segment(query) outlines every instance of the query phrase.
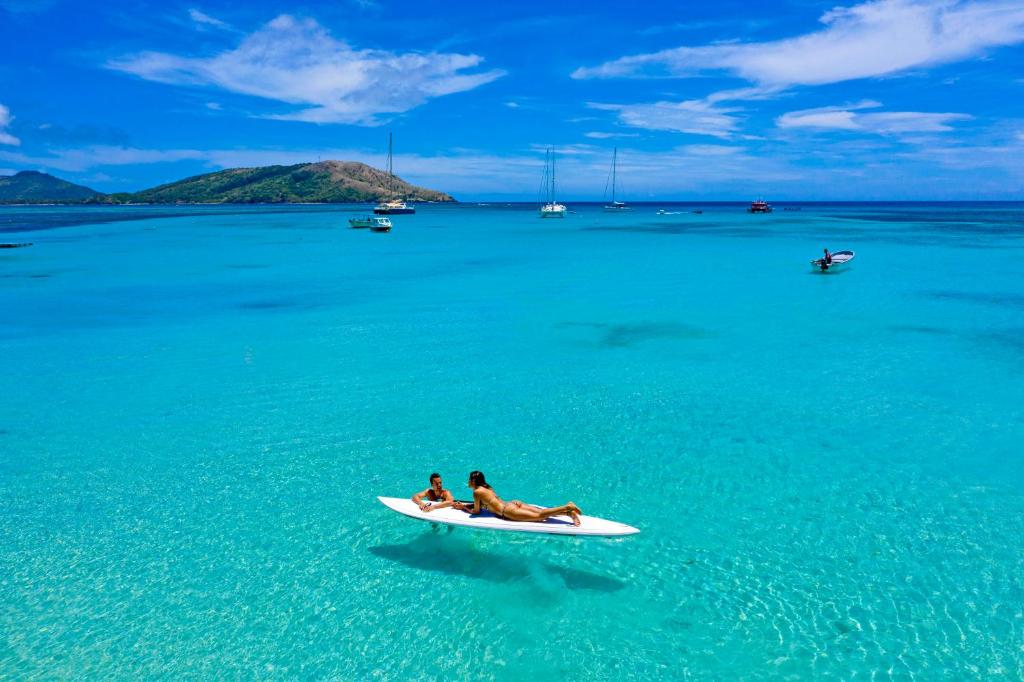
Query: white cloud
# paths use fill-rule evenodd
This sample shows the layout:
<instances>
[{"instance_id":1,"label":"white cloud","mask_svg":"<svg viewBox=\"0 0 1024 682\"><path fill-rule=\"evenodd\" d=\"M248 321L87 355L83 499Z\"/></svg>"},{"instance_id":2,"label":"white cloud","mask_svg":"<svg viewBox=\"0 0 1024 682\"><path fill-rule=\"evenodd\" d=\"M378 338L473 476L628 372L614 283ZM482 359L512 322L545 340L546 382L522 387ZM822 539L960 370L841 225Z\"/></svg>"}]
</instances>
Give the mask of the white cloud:
<instances>
[{"instance_id":1,"label":"white cloud","mask_svg":"<svg viewBox=\"0 0 1024 682\"><path fill-rule=\"evenodd\" d=\"M738 123L737 117L730 115L735 109L720 108L705 100L688 100L680 102L662 102L631 104L617 104L587 103L590 108L616 112L621 123L633 127L651 130L662 130L726 138L735 133Z\"/></svg>"},{"instance_id":2,"label":"white cloud","mask_svg":"<svg viewBox=\"0 0 1024 682\"><path fill-rule=\"evenodd\" d=\"M16 152L0 151L0 160L11 162L26 166L53 169L71 172L78 172L98 167L180 161L185 160L207 160L208 152L187 149L153 150L103 145L91 145L86 147L52 150L48 155L34 156Z\"/></svg>"},{"instance_id":3,"label":"white cloud","mask_svg":"<svg viewBox=\"0 0 1024 682\"><path fill-rule=\"evenodd\" d=\"M850 7L833 9L820 17L825 28L796 37L763 43L730 43L678 48L621 58L595 67L579 68L571 75L575 78L645 77L689 77L712 71L728 72L752 82L770 86L817 85L893 74L912 69L977 57L989 49L1024 42L1024 3L1019 0L969 1L955 0L875 0Z\"/></svg>"},{"instance_id":4,"label":"white cloud","mask_svg":"<svg viewBox=\"0 0 1024 682\"><path fill-rule=\"evenodd\" d=\"M481 56L452 53L399 53L383 50L358 50L335 38L314 20L281 15L245 38L237 47L210 57L189 57L157 52L145 52L110 61L107 66L148 80L175 85L206 86L300 106L298 110L268 117L320 123L379 124L381 115L403 113L436 97L474 89L505 75L501 70L465 73L483 63Z\"/></svg>"},{"instance_id":5,"label":"white cloud","mask_svg":"<svg viewBox=\"0 0 1024 682\"><path fill-rule=\"evenodd\" d=\"M220 103L211 101L205 104L206 108L215 111L222 111L222 106Z\"/></svg>"},{"instance_id":6,"label":"white cloud","mask_svg":"<svg viewBox=\"0 0 1024 682\"><path fill-rule=\"evenodd\" d=\"M12 135L1 130L0 131L0 144L5 145L16 146L20 145L20 140Z\"/></svg>"},{"instance_id":7,"label":"white cloud","mask_svg":"<svg viewBox=\"0 0 1024 682\"><path fill-rule=\"evenodd\" d=\"M1001 171L1018 182L1024 182L1024 137L1002 143L971 145L952 144L947 146L939 145L924 145L908 151L900 152L897 156L900 160L922 161L932 166L939 165L947 169L962 171L993 170ZM1016 190L1013 184L1007 185L1005 178L1002 182L1005 194L1009 194L1015 199ZM986 177L972 176L972 182L990 179Z\"/></svg>"},{"instance_id":8,"label":"white cloud","mask_svg":"<svg viewBox=\"0 0 1024 682\"><path fill-rule=\"evenodd\" d=\"M16 146L20 145L20 140L9 133L7 130L14 118L10 113L9 109L0 103L0 144L5 145Z\"/></svg>"},{"instance_id":9,"label":"white cloud","mask_svg":"<svg viewBox=\"0 0 1024 682\"><path fill-rule=\"evenodd\" d=\"M737 154L743 152L742 148L734 146L722 145L715 145L687 145L680 148L680 150L695 156L728 156Z\"/></svg>"},{"instance_id":10,"label":"white cloud","mask_svg":"<svg viewBox=\"0 0 1024 682\"><path fill-rule=\"evenodd\" d=\"M594 131L584 133L585 137L593 139L602 139L625 138L632 138L639 137L639 134L633 133L614 133Z\"/></svg>"},{"instance_id":11,"label":"white cloud","mask_svg":"<svg viewBox=\"0 0 1024 682\"><path fill-rule=\"evenodd\" d=\"M805 128L825 130L842 130L887 135L898 134L947 132L953 130L949 123L972 119L969 115L956 113L908 112L886 112L860 113L860 110L881 107L880 103L869 100L843 107L827 107L789 112L776 119L777 126L781 128Z\"/></svg>"},{"instance_id":12,"label":"white cloud","mask_svg":"<svg viewBox=\"0 0 1024 682\"><path fill-rule=\"evenodd\" d=\"M211 26L217 28L226 29L230 30L232 27L227 23L221 20L211 16L197 9L189 9L189 16L198 26Z\"/></svg>"}]
</instances>

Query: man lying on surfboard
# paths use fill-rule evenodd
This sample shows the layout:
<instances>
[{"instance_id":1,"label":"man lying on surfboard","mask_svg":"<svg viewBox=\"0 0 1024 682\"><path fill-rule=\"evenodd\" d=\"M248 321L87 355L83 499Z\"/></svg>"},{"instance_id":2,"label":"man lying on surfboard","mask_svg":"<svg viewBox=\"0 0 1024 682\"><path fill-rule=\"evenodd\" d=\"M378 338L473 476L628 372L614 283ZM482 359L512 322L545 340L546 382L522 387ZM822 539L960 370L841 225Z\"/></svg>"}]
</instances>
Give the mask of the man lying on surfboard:
<instances>
[{"instance_id":1,"label":"man lying on surfboard","mask_svg":"<svg viewBox=\"0 0 1024 682\"><path fill-rule=\"evenodd\" d=\"M427 512L446 507L453 506L455 501L451 492L447 489L443 488L443 483L440 474L435 472L430 475L429 479L430 487L411 496L412 501L417 504L422 511ZM424 496L428 499L430 503L423 502Z\"/></svg>"},{"instance_id":2,"label":"man lying on surfboard","mask_svg":"<svg viewBox=\"0 0 1024 682\"><path fill-rule=\"evenodd\" d=\"M469 476L468 486L473 490L474 500L472 506L456 500L451 506L471 514L478 514L485 508L500 518L512 521L527 521L532 522L545 521L551 516L566 515L571 517L575 526L579 526L581 510L571 501L559 507L545 508L515 500L507 502L501 500L486 481L482 471L472 471Z\"/></svg>"}]
</instances>

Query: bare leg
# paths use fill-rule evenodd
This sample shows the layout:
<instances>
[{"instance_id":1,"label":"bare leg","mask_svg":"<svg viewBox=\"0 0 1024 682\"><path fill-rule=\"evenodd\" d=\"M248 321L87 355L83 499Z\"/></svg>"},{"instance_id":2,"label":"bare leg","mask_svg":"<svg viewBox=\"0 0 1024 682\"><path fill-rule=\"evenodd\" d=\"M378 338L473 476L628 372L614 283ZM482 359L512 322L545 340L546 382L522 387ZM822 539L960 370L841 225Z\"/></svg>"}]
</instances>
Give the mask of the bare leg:
<instances>
[{"instance_id":1,"label":"bare leg","mask_svg":"<svg viewBox=\"0 0 1024 682\"><path fill-rule=\"evenodd\" d=\"M511 503L506 506L504 512L505 517L511 520L518 521L543 521L553 516L566 515L570 516L573 520L574 525L579 526L580 522L579 516L580 510L574 503L570 502L568 504L557 507L536 509L525 505L516 505Z\"/></svg>"}]
</instances>

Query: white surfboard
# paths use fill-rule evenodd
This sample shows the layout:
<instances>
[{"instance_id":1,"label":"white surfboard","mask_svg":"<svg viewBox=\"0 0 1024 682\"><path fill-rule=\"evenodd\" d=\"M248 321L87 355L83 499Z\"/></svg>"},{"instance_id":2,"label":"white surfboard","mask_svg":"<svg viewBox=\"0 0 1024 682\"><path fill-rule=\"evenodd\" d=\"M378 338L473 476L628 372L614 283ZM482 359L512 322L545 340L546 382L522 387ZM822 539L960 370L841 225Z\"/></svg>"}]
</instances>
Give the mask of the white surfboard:
<instances>
[{"instance_id":1,"label":"white surfboard","mask_svg":"<svg viewBox=\"0 0 1024 682\"><path fill-rule=\"evenodd\" d=\"M486 511L478 515L473 515L449 507L433 511L423 512L410 498L378 497L379 501L392 510L409 517L420 520L451 525L491 530L568 535L593 536L622 536L635 534L641 532L637 528L617 522L580 514L581 524L577 528L569 516L554 516L543 522L530 522L512 521L500 518Z\"/></svg>"}]
</instances>

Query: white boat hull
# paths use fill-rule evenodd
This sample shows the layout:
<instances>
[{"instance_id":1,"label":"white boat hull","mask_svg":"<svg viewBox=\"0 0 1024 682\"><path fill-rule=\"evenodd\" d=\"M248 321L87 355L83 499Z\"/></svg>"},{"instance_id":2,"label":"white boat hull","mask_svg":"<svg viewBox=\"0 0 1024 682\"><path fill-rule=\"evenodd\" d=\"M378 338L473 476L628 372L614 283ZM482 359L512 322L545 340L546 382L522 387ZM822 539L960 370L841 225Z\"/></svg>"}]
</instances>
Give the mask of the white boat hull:
<instances>
[{"instance_id":1,"label":"white boat hull","mask_svg":"<svg viewBox=\"0 0 1024 682\"><path fill-rule=\"evenodd\" d=\"M389 231L393 225L388 217L370 216L372 217L354 218L350 219L349 223L352 228L369 228L374 231Z\"/></svg>"},{"instance_id":2,"label":"white boat hull","mask_svg":"<svg viewBox=\"0 0 1024 682\"><path fill-rule=\"evenodd\" d=\"M564 218L566 211L566 206L559 204L548 204L540 208L540 216L543 218Z\"/></svg>"},{"instance_id":3,"label":"white boat hull","mask_svg":"<svg viewBox=\"0 0 1024 682\"><path fill-rule=\"evenodd\" d=\"M823 268L823 258L814 259L810 261L812 269L817 272L831 272L839 268L846 266L855 256L855 252L851 251L841 251L831 254L832 262L828 266Z\"/></svg>"}]
</instances>

